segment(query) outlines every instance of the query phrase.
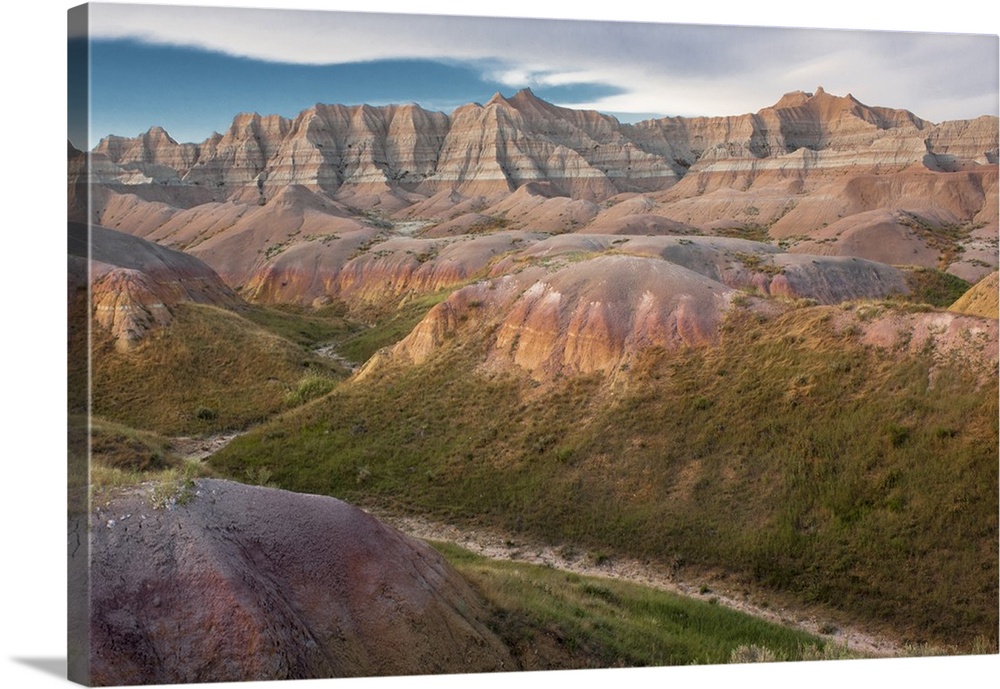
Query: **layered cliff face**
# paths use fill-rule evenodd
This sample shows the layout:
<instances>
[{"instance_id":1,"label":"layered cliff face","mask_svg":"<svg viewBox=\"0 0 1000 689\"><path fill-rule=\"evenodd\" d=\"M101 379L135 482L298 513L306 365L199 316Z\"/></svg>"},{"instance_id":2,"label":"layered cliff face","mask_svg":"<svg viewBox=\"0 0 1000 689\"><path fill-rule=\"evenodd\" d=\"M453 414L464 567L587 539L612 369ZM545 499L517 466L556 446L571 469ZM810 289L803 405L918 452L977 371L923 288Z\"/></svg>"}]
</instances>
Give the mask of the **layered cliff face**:
<instances>
[{"instance_id":1,"label":"layered cliff face","mask_svg":"<svg viewBox=\"0 0 1000 689\"><path fill-rule=\"evenodd\" d=\"M997 164L997 118L984 116L977 119L946 122L930 131L927 138L927 145L930 159L925 161L932 169L950 170L968 168L970 163L982 165L987 164Z\"/></svg>"},{"instance_id":2,"label":"layered cliff face","mask_svg":"<svg viewBox=\"0 0 1000 689\"><path fill-rule=\"evenodd\" d=\"M180 302L211 304L230 308L235 307L242 301L208 266L193 256L166 248L139 238L98 226L88 228L84 225L70 223L70 273L79 284L89 280L94 323L110 333L120 351L129 350L141 341L151 329L168 325L173 318L173 307Z\"/></svg>"},{"instance_id":3,"label":"layered cliff face","mask_svg":"<svg viewBox=\"0 0 1000 689\"><path fill-rule=\"evenodd\" d=\"M420 236L442 238L515 230L533 233L583 232L627 235L739 235L785 243L795 251L941 268L972 281L997 267L997 118L991 117L932 124L904 110L868 106L849 95L841 97L818 91L790 93L758 113L729 117L665 118L626 126L606 114L556 107L526 91L460 107L448 116L412 105L366 106L316 105L292 119L251 114L237 116L228 130L199 144L179 144L158 127L137 138L108 137L90 154L94 204L90 220L198 255L235 288L250 285L255 298L300 301L341 292L330 288L346 262L395 235L394 224L420 221ZM414 271L414 265L398 261L373 272Z\"/></svg>"},{"instance_id":4,"label":"layered cliff face","mask_svg":"<svg viewBox=\"0 0 1000 689\"><path fill-rule=\"evenodd\" d=\"M786 254L771 245L732 238L624 237L612 235L567 234L534 242L522 250L510 252L492 266L491 278L460 288L434 309L390 352L368 364L371 371L391 360L421 364L447 343L488 333L486 365L522 369L538 380L550 380L563 374L614 373L625 369L647 349L675 350L713 344L728 310L746 306L768 310L773 306L763 297L800 298L828 305L856 299L878 299L910 293L903 270L856 258L833 258Z\"/></svg>"},{"instance_id":5,"label":"layered cliff face","mask_svg":"<svg viewBox=\"0 0 1000 689\"><path fill-rule=\"evenodd\" d=\"M818 89L816 93L795 92L757 113L731 117L693 118L672 117L625 126L606 114L556 107L525 90L508 99L498 94L484 105L471 104L458 108L450 116L411 105L382 107L317 105L292 118L239 114L227 131L198 144L178 144L157 126L134 140L110 135L93 152L101 164L95 168L96 179L109 184L193 185L252 193L255 188L265 197L269 188L295 183L372 200L387 195L408 206L407 192L418 191L426 197L444 189L456 189L464 195L500 196L532 181L550 181L563 195L601 200L620 192L665 189L687 174L730 159L776 159L801 149L825 153L820 166L875 166L924 164L935 170L949 170L996 162L997 146L996 118L933 125L906 111L865 106L851 96L837 97Z\"/></svg>"},{"instance_id":6,"label":"layered cliff face","mask_svg":"<svg viewBox=\"0 0 1000 689\"><path fill-rule=\"evenodd\" d=\"M444 189L456 189L467 195L501 196L529 181L548 180L569 196L603 198L626 189L661 188L676 179L676 165L657 153L643 151L623 133L624 129L612 116L555 107L524 91L508 100L498 94L484 106L472 104L459 108L450 116L411 105L374 107L368 106L317 105L292 119L241 113L225 134L217 134L200 144L178 144L157 126L133 140L109 135L95 149L94 179L108 185L193 185L251 196L255 187L263 199L269 190L290 184L306 185L369 204L393 199L398 207L415 200L406 193L416 190L428 196Z\"/></svg>"},{"instance_id":7,"label":"layered cliff face","mask_svg":"<svg viewBox=\"0 0 1000 689\"><path fill-rule=\"evenodd\" d=\"M674 165L664 156L642 150L628 138L623 127L614 118L594 112L577 111L556 107L537 98L526 89L508 100L498 93L485 106L466 105L452 113L450 130L441 152L437 172L424 187L439 190L445 185L452 185L464 194L491 197L508 193L527 183L547 181L562 195L580 199L601 200L621 191L670 186L678 176Z\"/></svg>"}]
</instances>

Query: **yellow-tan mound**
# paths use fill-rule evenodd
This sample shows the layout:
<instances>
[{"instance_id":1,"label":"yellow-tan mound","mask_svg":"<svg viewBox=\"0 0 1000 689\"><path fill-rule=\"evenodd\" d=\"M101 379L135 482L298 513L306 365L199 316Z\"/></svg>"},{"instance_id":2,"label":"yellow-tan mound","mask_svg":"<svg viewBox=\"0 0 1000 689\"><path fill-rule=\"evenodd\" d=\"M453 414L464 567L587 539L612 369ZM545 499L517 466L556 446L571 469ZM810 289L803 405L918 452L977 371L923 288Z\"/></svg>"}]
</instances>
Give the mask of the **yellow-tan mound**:
<instances>
[{"instance_id":1,"label":"yellow-tan mound","mask_svg":"<svg viewBox=\"0 0 1000 689\"><path fill-rule=\"evenodd\" d=\"M994 272L984 278L970 289L951 306L950 310L961 313L995 319L998 318L998 286L998 272Z\"/></svg>"}]
</instances>

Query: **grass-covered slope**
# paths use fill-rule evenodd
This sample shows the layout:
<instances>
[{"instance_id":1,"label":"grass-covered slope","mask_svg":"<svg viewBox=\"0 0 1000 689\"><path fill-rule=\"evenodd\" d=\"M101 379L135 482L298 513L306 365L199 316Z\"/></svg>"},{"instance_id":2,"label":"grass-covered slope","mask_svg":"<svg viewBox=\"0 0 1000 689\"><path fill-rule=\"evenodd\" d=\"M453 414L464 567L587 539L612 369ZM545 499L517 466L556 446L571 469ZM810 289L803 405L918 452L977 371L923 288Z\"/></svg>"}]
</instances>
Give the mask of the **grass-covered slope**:
<instances>
[{"instance_id":1,"label":"grass-covered slope","mask_svg":"<svg viewBox=\"0 0 1000 689\"><path fill-rule=\"evenodd\" d=\"M779 660L804 660L850 656L845 649L812 636L723 607L708 600L697 600L628 582L567 572L545 566L483 558L451 544L433 544L487 602L492 629L502 638L523 670L655 666L746 662L746 656L757 649L766 649L761 656Z\"/></svg>"},{"instance_id":2,"label":"grass-covered slope","mask_svg":"<svg viewBox=\"0 0 1000 689\"><path fill-rule=\"evenodd\" d=\"M421 366L388 367L239 438L212 459L213 467L238 479L264 469L272 482L292 490L336 495L354 503L421 512L454 523L484 522L541 537L678 564L722 568L739 577L819 603L912 640L970 646L978 636L997 644L997 377L933 355L933 350L879 349L861 344L861 328L836 328L831 324L839 307L811 307L767 318L750 308L733 314L716 347L648 354L613 385L598 377L565 378L540 387L509 372L481 373L483 341L458 337Z\"/></svg>"},{"instance_id":3,"label":"grass-covered slope","mask_svg":"<svg viewBox=\"0 0 1000 689\"><path fill-rule=\"evenodd\" d=\"M287 314L254 307L252 320L236 312L207 305L185 303L177 304L173 323L152 333L134 351L117 352L110 337L100 329L94 328L92 395L94 416L167 435L194 435L248 427L286 408L302 382L317 376L333 379L344 376L340 366L311 354L302 346L334 327L293 319Z\"/></svg>"}]
</instances>

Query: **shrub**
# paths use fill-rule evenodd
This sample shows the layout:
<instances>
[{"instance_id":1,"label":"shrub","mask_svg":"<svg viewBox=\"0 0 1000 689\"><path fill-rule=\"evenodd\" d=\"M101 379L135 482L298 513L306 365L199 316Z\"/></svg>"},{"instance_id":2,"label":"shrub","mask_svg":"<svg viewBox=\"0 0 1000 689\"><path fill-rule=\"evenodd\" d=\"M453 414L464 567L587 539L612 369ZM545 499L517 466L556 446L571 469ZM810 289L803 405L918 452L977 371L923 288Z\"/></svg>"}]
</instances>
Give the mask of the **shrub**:
<instances>
[{"instance_id":1,"label":"shrub","mask_svg":"<svg viewBox=\"0 0 1000 689\"><path fill-rule=\"evenodd\" d=\"M212 408L204 407L199 407L195 413L195 417L200 420L207 421L215 421L218 417L218 412Z\"/></svg>"},{"instance_id":2,"label":"shrub","mask_svg":"<svg viewBox=\"0 0 1000 689\"><path fill-rule=\"evenodd\" d=\"M308 375L300 380L295 390L289 393L286 399L288 406L298 406L312 400L323 396L330 392L335 386L335 381L328 377L317 375Z\"/></svg>"},{"instance_id":3,"label":"shrub","mask_svg":"<svg viewBox=\"0 0 1000 689\"><path fill-rule=\"evenodd\" d=\"M154 483L150 498L152 505L154 509L170 509L178 505L184 505L188 503L194 498L196 486L194 478L198 472L198 465L193 462L188 462L180 474Z\"/></svg>"},{"instance_id":4,"label":"shrub","mask_svg":"<svg viewBox=\"0 0 1000 689\"><path fill-rule=\"evenodd\" d=\"M889 438L892 446L897 448L902 446L910 436L910 428L896 424L890 424L888 427Z\"/></svg>"}]
</instances>

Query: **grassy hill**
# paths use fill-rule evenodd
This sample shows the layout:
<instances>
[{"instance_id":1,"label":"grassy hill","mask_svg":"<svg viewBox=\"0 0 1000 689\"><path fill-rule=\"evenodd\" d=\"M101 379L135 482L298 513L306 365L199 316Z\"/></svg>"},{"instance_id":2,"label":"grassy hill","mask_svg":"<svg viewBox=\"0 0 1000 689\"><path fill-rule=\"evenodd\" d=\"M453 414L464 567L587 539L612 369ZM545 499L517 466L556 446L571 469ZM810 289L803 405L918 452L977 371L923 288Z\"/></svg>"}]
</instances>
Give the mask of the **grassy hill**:
<instances>
[{"instance_id":1,"label":"grassy hill","mask_svg":"<svg viewBox=\"0 0 1000 689\"><path fill-rule=\"evenodd\" d=\"M244 314L212 306L186 303L177 305L174 319L170 326L151 333L134 351L117 352L110 336L94 328L92 387L94 416L167 435L194 435L245 428L287 408L301 385L318 377L332 382L344 378L345 370L333 361L309 353L310 344L348 329L346 325L335 321L297 316L293 312L252 307Z\"/></svg>"},{"instance_id":2,"label":"grassy hill","mask_svg":"<svg viewBox=\"0 0 1000 689\"><path fill-rule=\"evenodd\" d=\"M1000 315L1000 295L998 291L1000 287L1000 274L994 272L984 278L955 300L950 309L957 312L995 319Z\"/></svg>"},{"instance_id":3,"label":"grassy hill","mask_svg":"<svg viewBox=\"0 0 1000 689\"><path fill-rule=\"evenodd\" d=\"M414 511L457 524L485 523L559 543L573 543L685 567L724 569L734 577L821 605L910 639L970 647L975 643L997 644L997 378L933 356L875 349L861 344L857 332L830 326L831 307L802 307L773 317L737 310L716 347L675 352L653 351L613 384L600 377L565 378L543 386L513 374L479 371L485 339L456 339L421 366L387 368L281 416L233 442L210 461L219 472L239 478L263 471L274 484L293 490L329 494L357 503L401 512Z\"/></svg>"},{"instance_id":4,"label":"grassy hill","mask_svg":"<svg viewBox=\"0 0 1000 689\"><path fill-rule=\"evenodd\" d=\"M709 664L763 660L813 660L856 656L834 643L737 612L707 600L698 600L627 582L567 572L544 566L482 558L449 543L433 544L485 600L492 617L490 624L511 650L521 669L534 670Z\"/></svg>"}]
</instances>

